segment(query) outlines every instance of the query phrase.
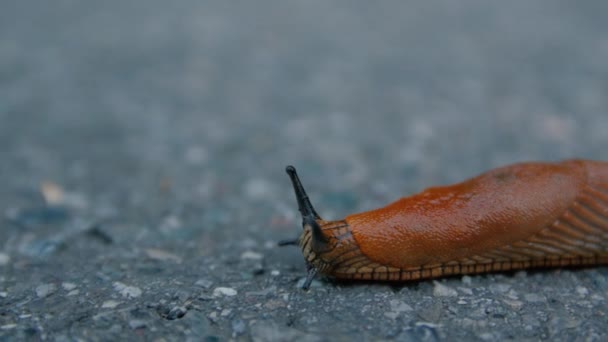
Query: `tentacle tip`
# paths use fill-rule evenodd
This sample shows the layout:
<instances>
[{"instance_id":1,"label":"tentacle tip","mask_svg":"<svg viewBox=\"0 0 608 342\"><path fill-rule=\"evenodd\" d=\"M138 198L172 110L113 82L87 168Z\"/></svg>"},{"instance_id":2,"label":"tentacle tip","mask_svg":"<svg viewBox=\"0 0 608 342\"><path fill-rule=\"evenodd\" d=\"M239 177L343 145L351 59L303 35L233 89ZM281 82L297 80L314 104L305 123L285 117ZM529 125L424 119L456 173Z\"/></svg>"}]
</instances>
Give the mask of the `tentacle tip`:
<instances>
[{"instance_id":1,"label":"tentacle tip","mask_svg":"<svg viewBox=\"0 0 608 342\"><path fill-rule=\"evenodd\" d=\"M287 165L285 169L286 173L291 175L292 174L296 173L296 170L294 166L290 165Z\"/></svg>"}]
</instances>

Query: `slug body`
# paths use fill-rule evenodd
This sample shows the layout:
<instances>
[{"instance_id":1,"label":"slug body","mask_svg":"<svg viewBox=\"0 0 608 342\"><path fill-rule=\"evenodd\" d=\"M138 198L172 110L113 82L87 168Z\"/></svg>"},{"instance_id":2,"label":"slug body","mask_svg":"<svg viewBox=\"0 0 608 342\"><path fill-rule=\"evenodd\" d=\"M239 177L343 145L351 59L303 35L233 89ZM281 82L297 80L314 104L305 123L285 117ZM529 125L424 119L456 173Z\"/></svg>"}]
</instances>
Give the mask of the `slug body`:
<instances>
[{"instance_id":1,"label":"slug body","mask_svg":"<svg viewBox=\"0 0 608 342\"><path fill-rule=\"evenodd\" d=\"M571 160L558 163L522 163L494 169L464 182L448 186L430 188L412 196L401 199L382 208L350 215L342 220L326 221L320 218L310 203L293 167L286 167L292 180L303 219L303 231L299 239L290 242L301 246L309 271L304 287L308 287L316 272L342 279L392 280L401 281L431 278L452 275L541 267L608 264L608 162Z\"/></svg>"}]
</instances>

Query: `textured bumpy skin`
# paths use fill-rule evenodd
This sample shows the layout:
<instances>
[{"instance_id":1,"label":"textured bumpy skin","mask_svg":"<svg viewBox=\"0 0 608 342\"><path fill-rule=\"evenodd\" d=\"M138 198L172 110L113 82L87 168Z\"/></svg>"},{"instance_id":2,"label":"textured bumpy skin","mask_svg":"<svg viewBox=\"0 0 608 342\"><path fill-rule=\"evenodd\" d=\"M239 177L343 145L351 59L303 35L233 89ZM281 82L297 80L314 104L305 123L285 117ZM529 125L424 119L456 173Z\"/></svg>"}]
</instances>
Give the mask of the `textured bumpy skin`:
<instances>
[{"instance_id":1,"label":"textured bumpy skin","mask_svg":"<svg viewBox=\"0 0 608 342\"><path fill-rule=\"evenodd\" d=\"M572 160L559 163L521 163L492 170L467 181L450 186L430 188L413 196L401 199L383 208L348 216L342 221L317 221L326 240L323 250L314 250L310 242L312 237L311 228L305 226L300 243L308 264L324 273L340 278L354 279L404 280L428 278L457 274L475 273L536 267L608 264L608 162Z\"/></svg>"}]
</instances>

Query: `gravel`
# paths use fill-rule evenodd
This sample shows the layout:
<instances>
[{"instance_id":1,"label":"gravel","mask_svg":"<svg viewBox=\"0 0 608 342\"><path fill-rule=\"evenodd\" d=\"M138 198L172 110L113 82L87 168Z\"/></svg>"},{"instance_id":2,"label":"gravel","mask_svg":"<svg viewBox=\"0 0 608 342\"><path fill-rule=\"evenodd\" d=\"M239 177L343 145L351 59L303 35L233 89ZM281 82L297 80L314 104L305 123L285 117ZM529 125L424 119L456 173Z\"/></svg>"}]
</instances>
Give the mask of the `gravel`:
<instances>
[{"instance_id":1,"label":"gravel","mask_svg":"<svg viewBox=\"0 0 608 342\"><path fill-rule=\"evenodd\" d=\"M295 237L300 231L297 208L284 167L295 164L318 212L328 220L377 207L430 186L459 181L499 165L526 160L555 160L569 158L607 159L608 133L608 27L606 2L516 1L494 3L476 0L432 4L428 2L331 2L316 0L297 3L265 0L242 3L185 0L177 3L134 0L30 2L7 0L0 15L0 340L106 341L111 340L202 341L240 340L273 341L378 340L497 340L608 341L608 267L527 271L456 277L403 284L338 282L319 277L307 292L299 289L306 275L303 259L297 248L277 248L275 242Z\"/></svg>"}]
</instances>

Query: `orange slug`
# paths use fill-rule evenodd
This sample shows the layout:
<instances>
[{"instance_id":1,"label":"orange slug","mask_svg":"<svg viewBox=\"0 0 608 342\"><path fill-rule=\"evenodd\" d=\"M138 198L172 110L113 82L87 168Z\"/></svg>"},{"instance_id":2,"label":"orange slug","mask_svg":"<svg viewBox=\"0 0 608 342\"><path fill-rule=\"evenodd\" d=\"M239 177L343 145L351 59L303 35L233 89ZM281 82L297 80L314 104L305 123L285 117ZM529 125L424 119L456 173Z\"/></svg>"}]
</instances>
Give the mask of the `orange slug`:
<instances>
[{"instance_id":1,"label":"orange slug","mask_svg":"<svg viewBox=\"0 0 608 342\"><path fill-rule=\"evenodd\" d=\"M298 239L282 241L280 245L300 245L309 271L303 288L308 288L317 273L340 279L407 281L454 275L544 267L582 266L608 264L608 162L581 160L569 160L557 163L528 162L511 165L491 170L469 180L454 185L428 188L420 193L396 201L382 208L350 215L341 220L325 221L315 211L292 165L285 169L291 179L302 218L303 231Z\"/></svg>"}]
</instances>

